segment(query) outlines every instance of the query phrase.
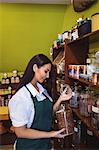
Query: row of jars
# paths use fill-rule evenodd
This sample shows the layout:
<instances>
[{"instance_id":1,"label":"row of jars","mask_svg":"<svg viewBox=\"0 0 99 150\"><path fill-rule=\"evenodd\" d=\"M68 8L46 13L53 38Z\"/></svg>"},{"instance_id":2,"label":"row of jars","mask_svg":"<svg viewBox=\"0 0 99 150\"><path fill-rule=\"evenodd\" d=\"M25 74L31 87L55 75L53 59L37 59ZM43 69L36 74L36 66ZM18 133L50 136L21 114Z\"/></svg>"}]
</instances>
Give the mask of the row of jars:
<instances>
[{"instance_id":1,"label":"row of jars","mask_svg":"<svg viewBox=\"0 0 99 150\"><path fill-rule=\"evenodd\" d=\"M70 106L74 108L78 108L79 106L80 114L83 116L87 117L91 117L91 122L92 126L99 130L99 95L97 94L95 95L94 91L90 90L90 88L88 87L85 88L78 85L77 85L76 81L72 87L71 86L73 93L73 95L71 99L70 100ZM62 92L66 85L65 84L63 81L63 80L59 82L59 80L57 80L57 88L58 92L62 93ZM60 83L60 87L59 85Z\"/></svg>"},{"instance_id":2,"label":"row of jars","mask_svg":"<svg viewBox=\"0 0 99 150\"><path fill-rule=\"evenodd\" d=\"M19 75L17 70L13 70L10 77L9 75L8 77L8 73L5 72L5 74L4 72L1 78L1 84L6 84L15 83L19 83L21 78L22 78L23 74L22 72L20 75Z\"/></svg>"},{"instance_id":3,"label":"row of jars","mask_svg":"<svg viewBox=\"0 0 99 150\"><path fill-rule=\"evenodd\" d=\"M8 95L6 98L1 96L0 97L0 104L1 108L3 106L8 106L9 101L11 97L11 95Z\"/></svg>"}]
</instances>

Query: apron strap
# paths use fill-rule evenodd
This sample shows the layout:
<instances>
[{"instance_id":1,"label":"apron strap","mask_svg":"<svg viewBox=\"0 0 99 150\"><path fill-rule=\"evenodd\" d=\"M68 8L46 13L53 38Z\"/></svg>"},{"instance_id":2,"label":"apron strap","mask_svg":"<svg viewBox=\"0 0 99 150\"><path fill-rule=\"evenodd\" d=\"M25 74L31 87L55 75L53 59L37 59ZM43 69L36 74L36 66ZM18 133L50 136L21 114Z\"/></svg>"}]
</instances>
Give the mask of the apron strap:
<instances>
[{"instance_id":1,"label":"apron strap","mask_svg":"<svg viewBox=\"0 0 99 150\"><path fill-rule=\"evenodd\" d=\"M32 99L34 98L31 92L25 84L26 89L28 90L30 94ZM47 98L48 98L44 92L42 94Z\"/></svg>"},{"instance_id":2,"label":"apron strap","mask_svg":"<svg viewBox=\"0 0 99 150\"><path fill-rule=\"evenodd\" d=\"M25 84L26 89L28 90L30 94L32 99L34 100L34 98L31 92Z\"/></svg>"}]
</instances>

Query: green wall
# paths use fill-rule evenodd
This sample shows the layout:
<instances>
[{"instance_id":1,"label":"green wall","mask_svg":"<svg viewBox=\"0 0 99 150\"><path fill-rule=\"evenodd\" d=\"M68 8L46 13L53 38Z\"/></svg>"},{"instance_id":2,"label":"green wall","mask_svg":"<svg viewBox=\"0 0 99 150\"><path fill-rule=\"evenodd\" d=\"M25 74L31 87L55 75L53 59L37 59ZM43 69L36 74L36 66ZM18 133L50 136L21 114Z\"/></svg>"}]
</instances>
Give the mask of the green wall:
<instances>
[{"instance_id":1,"label":"green wall","mask_svg":"<svg viewBox=\"0 0 99 150\"><path fill-rule=\"evenodd\" d=\"M67 30L71 30L72 28L76 23L76 21L78 18L83 16L84 18L88 17L91 18L91 15L97 12L99 12L99 1L96 2L96 3L89 8L84 11L80 12L75 12L73 8L73 5L70 5L66 8L64 18L63 24L62 31L63 32Z\"/></svg>"},{"instance_id":2,"label":"green wall","mask_svg":"<svg viewBox=\"0 0 99 150\"><path fill-rule=\"evenodd\" d=\"M76 21L78 18L83 16L85 20L86 16L87 17L91 18L91 15L97 12L99 12L99 1L96 2L96 3L89 8L84 11L80 12L75 12L73 8L73 5L68 6L66 10L65 11L64 19L63 23L62 32L63 32L67 30L71 30L72 28L76 23ZM95 51L93 50L98 51L99 49L99 42L95 43L93 43L89 45L89 52L91 53Z\"/></svg>"},{"instance_id":3,"label":"green wall","mask_svg":"<svg viewBox=\"0 0 99 150\"><path fill-rule=\"evenodd\" d=\"M67 6L63 5L49 5L19 4L8 4L6 3L0 4L0 72L8 71L12 71L13 69L17 69L20 71L24 71L25 68L27 63L32 56L38 53L43 53L47 55L49 58L50 54L49 56L50 47L52 46L53 41L57 39L57 34L71 29L73 25L75 25L77 19L82 16L86 17L90 17L93 13L98 12L99 12L99 0L98 2L88 9L84 11L79 13L75 12L72 5Z\"/></svg>"},{"instance_id":4,"label":"green wall","mask_svg":"<svg viewBox=\"0 0 99 150\"><path fill-rule=\"evenodd\" d=\"M0 4L0 53L0 58L1 62L0 67L0 72L5 71L12 71L13 69L17 69L20 71L24 71L25 68L27 63L32 56L38 53L43 53L49 56L49 52L51 45L52 47L53 40L57 39L57 34L61 32L61 30L63 23L64 15L66 8L66 6L62 5L41 5L21 4L11 4L3 3L5 4Z\"/></svg>"}]
</instances>

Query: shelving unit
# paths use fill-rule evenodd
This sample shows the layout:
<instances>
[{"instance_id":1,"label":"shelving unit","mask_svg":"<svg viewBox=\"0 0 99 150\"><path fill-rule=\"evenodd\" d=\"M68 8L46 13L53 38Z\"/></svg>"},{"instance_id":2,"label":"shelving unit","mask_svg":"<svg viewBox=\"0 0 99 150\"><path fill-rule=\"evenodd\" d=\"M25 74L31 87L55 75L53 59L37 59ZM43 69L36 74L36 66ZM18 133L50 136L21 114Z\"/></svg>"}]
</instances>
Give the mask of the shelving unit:
<instances>
[{"instance_id":1,"label":"shelving unit","mask_svg":"<svg viewBox=\"0 0 99 150\"><path fill-rule=\"evenodd\" d=\"M78 38L77 40L69 42L67 41L65 41L65 47L64 45L65 53L65 61L66 67L65 78L65 82L71 84L73 84L73 82L77 81L82 84L93 86L97 88L99 88L99 84L95 85L93 83L83 79L77 79L73 77L68 76L68 65L71 64L78 64L76 65L86 64L86 60L88 56L89 49L89 45L90 43L99 42L99 30L96 31L91 33L90 33L86 35L81 38ZM90 118L82 117L80 114L79 110L75 109L72 110L75 112L79 119L81 119L84 124L86 124L86 126L91 129L98 138L99 136L99 134L97 130L93 128L92 127L90 124Z\"/></svg>"},{"instance_id":2,"label":"shelving unit","mask_svg":"<svg viewBox=\"0 0 99 150\"><path fill-rule=\"evenodd\" d=\"M72 77L71 78L68 74L68 66L71 65L86 65L86 59L88 58L89 46L91 44L97 42L99 42L99 30L95 31L86 35L84 35L84 36L73 41L65 40L65 43L62 49L63 51L64 49L65 61L65 83L69 84L70 85L74 85L72 84L76 81L80 83L80 84L84 86L86 85L90 86L89 85L95 88L99 89L99 84L96 84L96 85L91 82L90 81L79 78L79 79ZM87 128L91 131L92 131L94 135L98 138L99 138L99 131L91 126L91 118L89 117L85 117L81 115L79 110L80 109L72 108L72 110L77 116L84 124L86 127ZM55 57L57 57L59 53L60 50L61 52L61 49L58 50L58 51L54 49L54 54L53 52L54 57L53 57L55 61ZM55 96L59 96L59 94L56 90L55 92L55 85L54 86L54 94ZM54 85L55 83L56 84L55 80L56 80L58 75L57 74L55 71L54 80ZM57 55L55 55L56 51L58 52Z\"/></svg>"},{"instance_id":3,"label":"shelving unit","mask_svg":"<svg viewBox=\"0 0 99 150\"><path fill-rule=\"evenodd\" d=\"M10 131L11 123L9 116L8 111L6 112L4 111L5 107L8 108L8 106L0 106L0 137L1 135L0 145L7 144L13 144L16 138L15 134ZM16 90L18 83L10 83L8 84L0 84L0 89L8 89L9 85L12 89L11 88L11 93L0 93L0 96L3 97L5 98L3 99L7 99L10 94L12 96L13 95L15 90Z\"/></svg>"},{"instance_id":4,"label":"shelving unit","mask_svg":"<svg viewBox=\"0 0 99 150\"><path fill-rule=\"evenodd\" d=\"M97 83L96 85L91 82L88 81L83 79L79 79L72 77L69 76L67 77L76 81L78 81L87 85L93 86L94 87L99 88L99 85Z\"/></svg>"},{"instance_id":5,"label":"shelving unit","mask_svg":"<svg viewBox=\"0 0 99 150\"><path fill-rule=\"evenodd\" d=\"M66 80L64 80L68 83L69 82L70 84L70 77L68 75L68 65L72 64L73 66L73 64L76 65L80 65L84 64L82 65L86 64L86 59L88 58L89 46L90 43L99 42L99 30L96 31L91 33L90 33L86 35L81 38L79 38L76 40L70 42L66 40L65 41L64 49L65 51L65 63L66 69L65 76ZM94 85L95 87L95 85L90 82L88 82L82 79L78 79L80 82L92 85L92 86ZM97 84L96 86L98 86L99 87ZM75 81L75 78L74 79Z\"/></svg>"},{"instance_id":6,"label":"shelving unit","mask_svg":"<svg viewBox=\"0 0 99 150\"><path fill-rule=\"evenodd\" d=\"M96 136L99 138L99 131L98 131L94 128L92 127L91 122L91 117L86 117L81 115L79 109L73 109L75 108L72 109L75 114L76 112L76 114L81 121L87 126L89 130L91 130L94 134Z\"/></svg>"}]
</instances>

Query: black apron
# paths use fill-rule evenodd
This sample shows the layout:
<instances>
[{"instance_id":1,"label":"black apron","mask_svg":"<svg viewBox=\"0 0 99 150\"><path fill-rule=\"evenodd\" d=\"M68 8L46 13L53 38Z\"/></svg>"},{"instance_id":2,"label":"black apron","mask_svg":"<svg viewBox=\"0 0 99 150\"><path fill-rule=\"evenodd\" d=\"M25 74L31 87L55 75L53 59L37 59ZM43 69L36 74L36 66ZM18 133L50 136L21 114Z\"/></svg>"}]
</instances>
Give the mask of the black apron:
<instances>
[{"instance_id":1,"label":"black apron","mask_svg":"<svg viewBox=\"0 0 99 150\"><path fill-rule=\"evenodd\" d=\"M44 97L45 95L46 97L47 98L42 101L38 101L36 97L33 97L33 96L27 87L26 87L29 92L30 92L32 100L33 100L35 112L34 119L30 128L33 129L44 131L51 131L52 123L52 103L46 95L44 93ZM34 139L21 138L17 138L15 149L18 150L49 150L51 149L50 138L46 138Z\"/></svg>"}]
</instances>

